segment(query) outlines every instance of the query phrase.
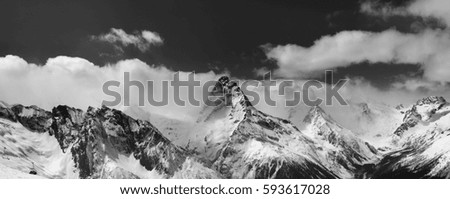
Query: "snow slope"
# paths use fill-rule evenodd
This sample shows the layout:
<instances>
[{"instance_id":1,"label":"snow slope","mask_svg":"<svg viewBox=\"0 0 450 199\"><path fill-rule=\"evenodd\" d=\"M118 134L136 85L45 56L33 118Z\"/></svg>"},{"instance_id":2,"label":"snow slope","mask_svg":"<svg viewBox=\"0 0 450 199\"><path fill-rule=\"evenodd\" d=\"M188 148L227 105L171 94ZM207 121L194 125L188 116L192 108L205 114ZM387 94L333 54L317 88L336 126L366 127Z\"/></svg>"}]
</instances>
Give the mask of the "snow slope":
<instances>
[{"instance_id":1,"label":"snow slope","mask_svg":"<svg viewBox=\"0 0 450 199\"><path fill-rule=\"evenodd\" d=\"M23 173L27 174L32 170L36 171L38 175L47 178L77 178L77 173L70 153L65 153L61 150L57 141L51 136L45 133L39 133L31 132L20 124L9 121L10 120L0 119L0 154L1 152L0 165L10 170L8 171L13 171L17 174ZM14 176L9 172L5 172L1 178L8 178ZM19 177L23 175L18 175Z\"/></svg>"}]
</instances>

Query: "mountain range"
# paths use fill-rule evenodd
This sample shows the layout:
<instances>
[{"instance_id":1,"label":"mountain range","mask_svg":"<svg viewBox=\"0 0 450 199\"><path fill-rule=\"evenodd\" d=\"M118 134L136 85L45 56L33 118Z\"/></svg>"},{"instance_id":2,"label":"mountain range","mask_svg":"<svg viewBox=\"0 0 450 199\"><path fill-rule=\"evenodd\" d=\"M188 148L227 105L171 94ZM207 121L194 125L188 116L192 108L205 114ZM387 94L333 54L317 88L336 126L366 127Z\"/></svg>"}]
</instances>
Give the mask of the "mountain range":
<instances>
[{"instance_id":1,"label":"mountain range","mask_svg":"<svg viewBox=\"0 0 450 199\"><path fill-rule=\"evenodd\" d=\"M178 121L173 119L149 117L146 112L137 107L130 107L122 112L105 106L98 108L88 107L86 111L63 105L55 107L51 110L44 110L36 106L12 105L0 102L0 178L206 178L328 178L450 178L450 107L444 98L435 96L427 97L408 107L400 106L394 108L378 104L362 103L349 103L350 111L342 113L355 120L358 125L341 125L342 118L334 118L319 106L311 107L304 118L290 117L285 119L269 115L257 109L248 99L237 83L226 77L221 77L212 91L222 103L212 106L205 106L195 122Z\"/></svg>"}]
</instances>

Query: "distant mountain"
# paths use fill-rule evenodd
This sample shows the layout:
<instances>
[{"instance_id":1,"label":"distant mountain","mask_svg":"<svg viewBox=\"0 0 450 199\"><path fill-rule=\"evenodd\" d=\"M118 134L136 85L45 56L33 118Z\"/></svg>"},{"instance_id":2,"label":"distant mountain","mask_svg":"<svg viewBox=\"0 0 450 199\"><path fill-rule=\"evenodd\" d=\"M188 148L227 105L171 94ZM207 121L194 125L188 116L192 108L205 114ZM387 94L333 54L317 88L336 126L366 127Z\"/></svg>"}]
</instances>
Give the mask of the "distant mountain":
<instances>
[{"instance_id":1,"label":"distant mountain","mask_svg":"<svg viewBox=\"0 0 450 199\"><path fill-rule=\"evenodd\" d=\"M389 141L390 143L392 133L402 122L403 115L402 111L388 105L368 100L364 102L348 99L348 105L344 105L322 106L321 109L335 121L333 122L353 133L357 137L368 142L382 153L390 148ZM304 118L309 114L311 107L307 107L303 105L293 107L289 107L290 114L287 118L295 124L301 130L308 128L308 123L303 122Z\"/></svg>"}]
</instances>

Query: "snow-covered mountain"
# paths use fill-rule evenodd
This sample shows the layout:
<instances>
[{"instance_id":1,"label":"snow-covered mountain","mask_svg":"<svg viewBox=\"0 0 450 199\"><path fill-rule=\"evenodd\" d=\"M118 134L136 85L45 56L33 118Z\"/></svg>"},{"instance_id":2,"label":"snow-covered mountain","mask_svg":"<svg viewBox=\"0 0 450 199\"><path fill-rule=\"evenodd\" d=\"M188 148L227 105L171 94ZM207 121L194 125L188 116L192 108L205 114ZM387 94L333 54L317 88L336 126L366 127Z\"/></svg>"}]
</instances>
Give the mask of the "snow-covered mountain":
<instances>
[{"instance_id":1,"label":"snow-covered mountain","mask_svg":"<svg viewBox=\"0 0 450 199\"><path fill-rule=\"evenodd\" d=\"M221 77L210 94L216 97L217 103L203 108L197 120L191 123L184 121L174 120L152 115L151 119L173 143L194 152L203 158L204 162L227 178L332 178L339 177L324 167L318 160L317 145L302 133L289 121L271 116L257 110L249 101L238 85L227 77ZM134 107L125 111L138 117L145 116L142 111Z\"/></svg>"},{"instance_id":2,"label":"snow-covered mountain","mask_svg":"<svg viewBox=\"0 0 450 199\"><path fill-rule=\"evenodd\" d=\"M450 106L443 97L432 96L420 100L405 112L403 122L392 135L392 143L395 147L392 151L388 153L376 164L372 166L371 170L366 171L369 177L376 178L450 178Z\"/></svg>"},{"instance_id":3,"label":"snow-covered mountain","mask_svg":"<svg viewBox=\"0 0 450 199\"><path fill-rule=\"evenodd\" d=\"M216 126L209 130L210 133L206 135L205 139L206 143L206 155L213 163L213 167L217 169L224 177L231 178L333 178L337 177L334 173L329 170L317 159L318 155L317 153L318 149L312 140L307 137L288 121L283 119L273 117L257 110L251 104L247 98L237 85L237 83L229 80L227 77L223 77L218 82L213 92L217 92L224 91L224 98L219 98L223 103L217 106L206 107L200 119L199 123L216 123L220 121L223 125L219 130Z\"/></svg>"},{"instance_id":4,"label":"snow-covered mountain","mask_svg":"<svg viewBox=\"0 0 450 199\"><path fill-rule=\"evenodd\" d=\"M217 82L211 93L216 99L215 103L204 107L196 121L183 121L170 119L148 113L138 107L131 107L123 112L105 107L97 108L89 107L86 111L62 105L56 107L49 111L34 106L12 105L0 102L0 178L56 178L423 178L450 178L450 105L441 97L428 97L409 107L390 108L386 106L360 103L351 105L343 113L353 118L359 118L357 128L348 128L333 117L320 107L316 106L307 111L303 120L294 123L301 123L299 128L291 121L266 114L253 106L236 82L222 76ZM367 133L362 126L366 122Z\"/></svg>"},{"instance_id":5,"label":"snow-covered mountain","mask_svg":"<svg viewBox=\"0 0 450 199\"><path fill-rule=\"evenodd\" d=\"M313 106L303 121L306 125L305 133L318 143L321 153L322 162L323 162L336 173L337 173L342 177L349 178L353 178L362 165L377 159L377 149L365 141L357 137L354 133L340 125L320 108L319 106Z\"/></svg>"},{"instance_id":6,"label":"snow-covered mountain","mask_svg":"<svg viewBox=\"0 0 450 199\"><path fill-rule=\"evenodd\" d=\"M52 178L162 178L182 176L218 178L217 173L196 162L195 158L191 157L187 158L189 154L185 150L174 145L151 124L147 121L136 120L118 111L104 107L97 109L90 107L87 112L66 106L59 106L48 112L34 106L27 107L20 105L11 106L3 105L0 109L1 114L0 125L3 164L24 173L35 172L40 176ZM198 172L204 170L206 173L195 173L184 174L183 168L192 172L191 165L197 166Z\"/></svg>"},{"instance_id":7,"label":"snow-covered mountain","mask_svg":"<svg viewBox=\"0 0 450 199\"><path fill-rule=\"evenodd\" d=\"M397 109L394 107L381 103L368 100L363 101L359 100L346 99L347 105L334 104L331 106L321 106L322 110L332 117L336 124L338 124L342 127L349 130L357 137L369 142L372 145L383 152L385 150L389 150L389 143L391 139L392 132L402 123L403 113L404 109ZM311 108L301 104L294 107L288 107L287 110L281 110L284 114L285 112L289 113L280 116L289 120L301 130L306 129L308 124L303 122L303 119L308 115Z\"/></svg>"}]
</instances>

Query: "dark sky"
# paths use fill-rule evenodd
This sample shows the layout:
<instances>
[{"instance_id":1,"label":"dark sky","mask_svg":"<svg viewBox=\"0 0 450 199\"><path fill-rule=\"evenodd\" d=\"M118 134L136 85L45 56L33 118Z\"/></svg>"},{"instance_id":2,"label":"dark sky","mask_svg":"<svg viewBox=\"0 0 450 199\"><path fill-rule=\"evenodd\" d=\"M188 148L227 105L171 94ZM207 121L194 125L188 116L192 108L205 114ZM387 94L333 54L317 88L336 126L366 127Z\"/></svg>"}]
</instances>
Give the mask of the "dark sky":
<instances>
[{"instance_id":1,"label":"dark sky","mask_svg":"<svg viewBox=\"0 0 450 199\"><path fill-rule=\"evenodd\" d=\"M128 58L138 58L149 64L163 64L175 70L203 72L215 67L222 69L227 68L233 76L249 78L253 77L254 68L264 67L275 68L275 64L267 60L260 46L269 43L277 45L290 43L308 47L322 36L336 33L343 30L357 30L380 31L393 27L404 32L410 32L411 19L393 18L388 21L359 14L359 0L229 0L225 1L205 0L89 0L41 0L37 1L23 0L1 0L0 5L0 56L11 54L17 55L30 62L43 64L48 58L61 55L82 57L96 64L101 65ZM89 36L108 32L112 27L122 29L128 32L147 30L158 32L164 38L164 46L152 47L150 51L143 53L134 48L127 48L124 55L111 57L99 56L103 53L111 51L110 46L89 40ZM361 67L355 66L338 70L339 76L362 76L380 85L392 76L403 74L407 70L417 71L417 67L393 67L387 64L377 67Z\"/></svg>"}]
</instances>

